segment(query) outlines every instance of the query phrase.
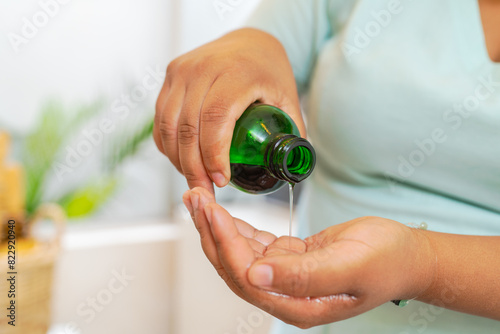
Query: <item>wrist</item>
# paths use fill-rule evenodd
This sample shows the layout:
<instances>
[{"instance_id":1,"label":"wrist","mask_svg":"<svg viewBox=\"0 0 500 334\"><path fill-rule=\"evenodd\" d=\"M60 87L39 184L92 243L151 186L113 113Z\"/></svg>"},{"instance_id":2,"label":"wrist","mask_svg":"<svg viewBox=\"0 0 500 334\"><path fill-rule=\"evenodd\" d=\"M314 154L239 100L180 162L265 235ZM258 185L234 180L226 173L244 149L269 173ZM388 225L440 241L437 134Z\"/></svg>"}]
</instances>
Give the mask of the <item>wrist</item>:
<instances>
[{"instance_id":1,"label":"wrist","mask_svg":"<svg viewBox=\"0 0 500 334\"><path fill-rule=\"evenodd\" d=\"M435 282L437 277L437 271L438 263L436 249L433 244L431 236L432 232L422 229L409 227L415 241L414 244L415 245L412 256L414 265L411 271L414 279L410 280L413 284L410 285L408 293L411 299L420 299L428 294Z\"/></svg>"}]
</instances>

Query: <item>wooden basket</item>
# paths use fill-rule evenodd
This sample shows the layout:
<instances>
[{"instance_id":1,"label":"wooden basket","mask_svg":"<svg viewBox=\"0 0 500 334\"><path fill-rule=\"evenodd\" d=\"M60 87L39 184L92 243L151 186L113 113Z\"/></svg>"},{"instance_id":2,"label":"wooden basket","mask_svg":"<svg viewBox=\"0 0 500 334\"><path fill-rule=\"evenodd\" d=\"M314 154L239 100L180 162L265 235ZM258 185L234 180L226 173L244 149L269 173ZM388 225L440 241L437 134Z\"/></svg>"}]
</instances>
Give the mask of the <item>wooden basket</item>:
<instances>
[{"instance_id":1,"label":"wooden basket","mask_svg":"<svg viewBox=\"0 0 500 334\"><path fill-rule=\"evenodd\" d=\"M55 204L47 204L40 207L35 214L32 220L28 225L29 236L31 236L31 230L34 224L42 220L49 219L55 224L56 232L52 240L44 241L29 239L22 241L18 238L16 242L15 275L15 327L9 324L10 319L7 317L12 298L7 297L11 285L7 280L11 275L6 273L11 271L8 267L7 247L5 243L1 244L0 255L0 311L0 334L47 334L51 321L51 297L54 265L59 254L61 237L64 229L66 219L63 210ZM23 242L31 243L29 247L22 249Z\"/></svg>"}]
</instances>

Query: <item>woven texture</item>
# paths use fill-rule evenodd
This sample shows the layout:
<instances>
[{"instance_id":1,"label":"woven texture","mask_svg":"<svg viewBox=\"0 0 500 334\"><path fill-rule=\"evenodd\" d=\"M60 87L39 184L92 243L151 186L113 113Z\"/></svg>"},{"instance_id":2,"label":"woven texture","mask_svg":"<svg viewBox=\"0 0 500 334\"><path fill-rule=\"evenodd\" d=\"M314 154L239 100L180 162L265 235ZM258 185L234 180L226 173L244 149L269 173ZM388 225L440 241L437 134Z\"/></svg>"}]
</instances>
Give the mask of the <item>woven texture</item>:
<instances>
[{"instance_id":1,"label":"woven texture","mask_svg":"<svg viewBox=\"0 0 500 334\"><path fill-rule=\"evenodd\" d=\"M9 325L10 318L6 317L11 299L6 297L10 284L7 280L9 278L8 271L7 244L2 242L0 252L0 265L2 276L0 283L0 290L2 295L0 299L0 308L2 313L0 317L0 334L47 334L51 321L51 296L53 281L53 269L59 253L60 245L60 238L64 228L65 220L63 211L56 205L49 204L40 207L32 221L27 224L29 229L37 222L44 220L51 220L56 226L55 237L51 240L45 241L29 238L16 241L16 259L15 270L16 274L15 287L15 295L16 317L15 326Z\"/></svg>"}]
</instances>

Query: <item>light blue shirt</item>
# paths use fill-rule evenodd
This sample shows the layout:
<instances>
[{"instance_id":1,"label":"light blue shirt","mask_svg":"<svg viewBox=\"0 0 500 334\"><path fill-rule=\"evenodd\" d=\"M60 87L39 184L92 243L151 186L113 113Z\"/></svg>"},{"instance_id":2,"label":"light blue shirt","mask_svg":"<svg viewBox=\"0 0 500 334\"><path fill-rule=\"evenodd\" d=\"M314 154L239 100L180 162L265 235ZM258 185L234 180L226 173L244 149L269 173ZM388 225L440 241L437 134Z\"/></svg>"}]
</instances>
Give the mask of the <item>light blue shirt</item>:
<instances>
[{"instance_id":1,"label":"light blue shirt","mask_svg":"<svg viewBox=\"0 0 500 334\"><path fill-rule=\"evenodd\" d=\"M304 237L318 232L329 226L367 215L386 217L404 223L426 221L430 230L463 234L500 235L500 65L491 61L487 53L477 1L473 0L359 0L264 0L250 20L249 25L270 32L283 43L293 68L299 90L306 96L304 105L310 138L317 152L317 166L307 185L300 209L300 235ZM390 303L352 319L303 331L277 322L273 333L393 333L400 334L427 333L500 333L500 322L447 310L417 302L413 302L401 309Z\"/></svg>"}]
</instances>

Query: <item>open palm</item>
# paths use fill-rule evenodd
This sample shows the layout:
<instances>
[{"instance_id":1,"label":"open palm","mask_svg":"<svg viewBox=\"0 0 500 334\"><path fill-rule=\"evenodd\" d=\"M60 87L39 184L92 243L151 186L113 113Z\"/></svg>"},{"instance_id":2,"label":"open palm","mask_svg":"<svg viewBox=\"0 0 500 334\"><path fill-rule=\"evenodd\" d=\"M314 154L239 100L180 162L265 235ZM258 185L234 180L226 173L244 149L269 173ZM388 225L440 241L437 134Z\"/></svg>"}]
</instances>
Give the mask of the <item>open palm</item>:
<instances>
[{"instance_id":1,"label":"open palm","mask_svg":"<svg viewBox=\"0 0 500 334\"><path fill-rule=\"evenodd\" d=\"M213 195L203 188L196 188L183 195L184 202L190 211L201 238L202 247L207 257L232 291L245 300L288 323L304 328L332 322L352 317L393 299L413 298L427 287L419 286L413 278L414 273L426 267L419 260L418 251L421 237L413 230L400 223L379 217L364 217L330 227L304 240L287 237L278 238L271 233L257 230L242 220L233 217L215 202Z\"/></svg>"}]
</instances>

